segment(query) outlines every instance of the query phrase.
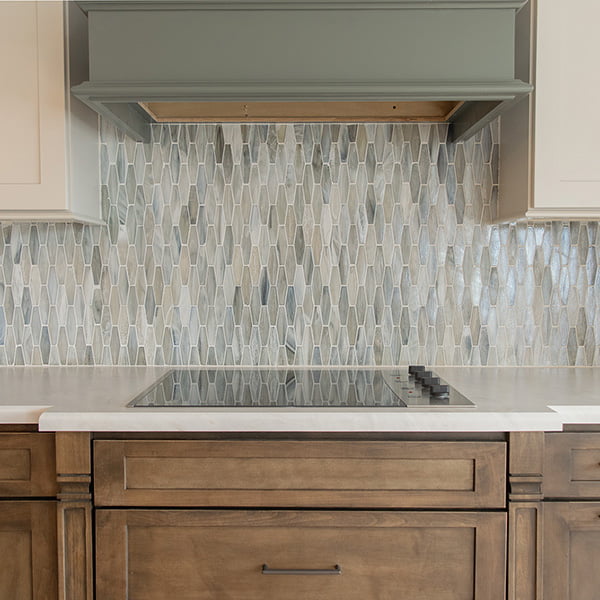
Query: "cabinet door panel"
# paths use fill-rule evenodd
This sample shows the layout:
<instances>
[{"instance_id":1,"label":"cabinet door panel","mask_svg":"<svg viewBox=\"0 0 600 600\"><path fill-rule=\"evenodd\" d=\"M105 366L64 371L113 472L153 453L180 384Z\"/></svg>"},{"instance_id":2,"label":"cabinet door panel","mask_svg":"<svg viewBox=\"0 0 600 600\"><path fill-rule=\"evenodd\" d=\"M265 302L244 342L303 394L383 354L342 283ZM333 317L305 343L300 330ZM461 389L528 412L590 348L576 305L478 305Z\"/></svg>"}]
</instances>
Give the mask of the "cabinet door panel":
<instances>
[{"instance_id":1,"label":"cabinet door panel","mask_svg":"<svg viewBox=\"0 0 600 600\"><path fill-rule=\"evenodd\" d=\"M17 502L1 501L0 506L0 555L2 559L2 568L0 568L0 598L14 600L53 600L58 597L57 574L56 518L56 503L48 501L40 502Z\"/></svg>"},{"instance_id":2,"label":"cabinet door panel","mask_svg":"<svg viewBox=\"0 0 600 600\"><path fill-rule=\"evenodd\" d=\"M38 184L40 178L39 165L39 95L38 62L37 9L35 2L5 2L0 7L0 79L3 83L3 91L0 95L0 114L8 118L3 119L3 141L0 145L0 181L5 184Z\"/></svg>"},{"instance_id":3,"label":"cabinet door panel","mask_svg":"<svg viewBox=\"0 0 600 600\"><path fill-rule=\"evenodd\" d=\"M247 600L363 600L367 598L387 600L502 600L505 596L505 558L506 516L500 513L366 512L99 510L96 514L97 600L157 600L172 596L182 600L213 600L219 598L243 598ZM298 573L282 573L277 570L302 570ZM264 573L266 566L275 572Z\"/></svg>"},{"instance_id":4,"label":"cabinet door panel","mask_svg":"<svg viewBox=\"0 0 600 600\"><path fill-rule=\"evenodd\" d=\"M597 600L600 587L600 503L553 503L547 502L544 509L544 600Z\"/></svg>"},{"instance_id":5,"label":"cabinet door panel","mask_svg":"<svg viewBox=\"0 0 600 600\"><path fill-rule=\"evenodd\" d=\"M542 0L537 3L537 57L535 133L536 137L535 202L534 209L574 209L573 216L583 209L600 211L600 173L596 140L600 132L600 114L597 108L597 99L600 92L600 72L597 67L600 45L596 31L596 25L600 19L600 4L595 0Z\"/></svg>"},{"instance_id":6,"label":"cabinet door panel","mask_svg":"<svg viewBox=\"0 0 600 600\"><path fill-rule=\"evenodd\" d=\"M63 2L35 2L9 1L0 3L0 79L2 86L0 97L0 113L3 117L2 134L0 142L0 210L64 210L67 206L66 185L65 90L63 28Z\"/></svg>"},{"instance_id":7,"label":"cabinet door panel","mask_svg":"<svg viewBox=\"0 0 600 600\"><path fill-rule=\"evenodd\" d=\"M537 220L598 220L600 216L600 174L596 139L600 133L600 114L597 109L597 100L600 89L600 73L597 67L600 44L596 30L600 14L600 4L595 0L531 0L517 13L516 46L517 77L534 84L535 89L530 99L523 101L502 115L501 124L500 176L498 218L503 221L525 218Z\"/></svg>"}]
</instances>

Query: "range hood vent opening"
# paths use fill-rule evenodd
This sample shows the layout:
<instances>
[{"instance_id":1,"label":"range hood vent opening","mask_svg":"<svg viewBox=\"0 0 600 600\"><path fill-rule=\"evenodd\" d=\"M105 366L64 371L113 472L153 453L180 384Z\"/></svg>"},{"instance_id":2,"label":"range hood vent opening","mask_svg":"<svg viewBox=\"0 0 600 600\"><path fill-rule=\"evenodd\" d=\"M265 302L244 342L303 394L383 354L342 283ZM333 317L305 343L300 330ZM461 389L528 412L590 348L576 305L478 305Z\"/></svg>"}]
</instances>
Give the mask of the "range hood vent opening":
<instances>
[{"instance_id":1,"label":"range hood vent opening","mask_svg":"<svg viewBox=\"0 0 600 600\"><path fill-rule=\"evenodd\" d=\"M362 123L376 122L397 123L446 123L464 103L459 101L424 101L422 102L140 102L140 106L149 114L156 123L209 123L213 122L296 123L319 122Z\"/></svg>"},{"instance_id":2,"label":"range hood vent opening","mask_svg":"<svg viewBox=\"0 0 600 600\"><path fill-rule=\"evenodd\" d=\"M397 102L241 102L141 102L139 104L156 123L252 122L383 122L444 123L449 121L452 116L465 102L459 101L430 101L412 102L401 101Z\"/></svg>"},{"instance_id":3,"label":"range hood vent opening","mask_svg":"<svg viewBox=\"0 0 600 600\"><path fill-rule=\"evenodd\" d=\"M72 88L73 94L138 141L149 141L151 123L252 122L379 122L450 123L449 138L455 141L466 139L531 91L531 86L514 78L515 15L527 0L76 0L88 16L89 40L89 80Z\"/></svg>"}]
</instances>

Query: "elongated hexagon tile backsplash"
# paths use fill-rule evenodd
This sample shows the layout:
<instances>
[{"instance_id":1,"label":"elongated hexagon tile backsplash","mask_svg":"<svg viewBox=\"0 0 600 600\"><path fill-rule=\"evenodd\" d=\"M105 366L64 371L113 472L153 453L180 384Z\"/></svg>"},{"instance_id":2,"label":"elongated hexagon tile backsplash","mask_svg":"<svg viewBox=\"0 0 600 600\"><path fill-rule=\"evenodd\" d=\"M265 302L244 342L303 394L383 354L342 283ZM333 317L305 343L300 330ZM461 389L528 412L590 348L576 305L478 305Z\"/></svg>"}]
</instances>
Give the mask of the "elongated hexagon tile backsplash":
<instances>
[{"instance_id":1,"label":"elongated hexagon tile backsplash","mask_svg":"<svg viewBox=\"0 0 600 600\"><path fill-rule=\"evenodd\" d=\"M600 365L600 292L598 223L570 223L491 225L497 199L498 127L496 122L465 144L446 143L447 127L442 125L207 125L153 126L152 144L135 143L104 121L101 126L102 209L107 220L107 227L55 224L3 224L0 239L0 364L370 364L393 365L414 362L443 365Z\"/></svg>"}]
</instances>

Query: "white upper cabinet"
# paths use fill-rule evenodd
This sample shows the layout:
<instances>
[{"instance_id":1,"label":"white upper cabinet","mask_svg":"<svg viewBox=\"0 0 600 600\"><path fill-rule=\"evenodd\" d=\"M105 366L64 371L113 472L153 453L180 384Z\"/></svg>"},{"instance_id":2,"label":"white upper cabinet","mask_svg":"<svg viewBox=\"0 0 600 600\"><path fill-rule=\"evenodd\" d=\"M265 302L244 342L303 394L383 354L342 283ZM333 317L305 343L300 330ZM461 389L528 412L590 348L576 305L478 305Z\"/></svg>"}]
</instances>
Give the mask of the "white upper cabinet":
<instances>
[{"instance_id":1,"label":"white upper cabinet","mask_svg":"<svg viewBox=\"0 0 600 600\"><path fill-rule=\"evenodd\" d=\"M597 147L600 136L600 70L597 65L600 55L600 38L596 30L600 19L600 2L596 0L530 0L530 5L518 15L517 41L518 75L535 84L535 90L530 99L522 102L502 117L501 134L499 205L498 218L503 221L521 218L551 220L600 219L600 152Z\"/></svg>"},{"instance_id":2,"label":"white upper cabinet","mask_svg":"<svg viewBox=\"0 0 600 600\"><path fill-rule=\"evenodd\" d=\"M86 78L87 60L86 17L73 1L0 1L0 112L3 118L0 140L0 221L29 220L76 221L100 223L98 118L96 114L70 95L70 86Z\"/></svg>"}]
</instances>

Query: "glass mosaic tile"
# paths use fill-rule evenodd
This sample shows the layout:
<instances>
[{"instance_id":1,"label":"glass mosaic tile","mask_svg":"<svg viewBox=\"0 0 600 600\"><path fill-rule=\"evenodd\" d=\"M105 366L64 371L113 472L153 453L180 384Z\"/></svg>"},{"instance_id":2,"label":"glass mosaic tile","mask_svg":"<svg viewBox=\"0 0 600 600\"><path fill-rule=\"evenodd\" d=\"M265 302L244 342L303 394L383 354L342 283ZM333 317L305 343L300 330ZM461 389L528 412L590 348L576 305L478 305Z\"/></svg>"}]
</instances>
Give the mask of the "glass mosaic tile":
<instances>
[{"instance_id":1,"label":"glass mosaic tile","mask_svg":"<svg viewBox=\"0 0 600 600\"><path fill-rule=\"evenodd\" d=\"M445 125L369 124L155 125L151 144L135 143L106 122L101 123L101 200L106 227L71 224L2 224L0 231L0 364L345 365L393 365L415 363L446 365L600 365L600 295L598 223L491 224L497 198L498 124L493 123L465 144L448 144Z\"/></svg>"}]
</instances>

